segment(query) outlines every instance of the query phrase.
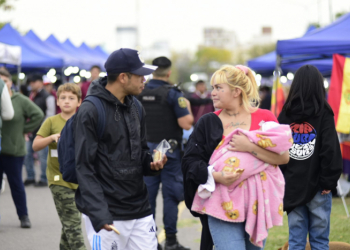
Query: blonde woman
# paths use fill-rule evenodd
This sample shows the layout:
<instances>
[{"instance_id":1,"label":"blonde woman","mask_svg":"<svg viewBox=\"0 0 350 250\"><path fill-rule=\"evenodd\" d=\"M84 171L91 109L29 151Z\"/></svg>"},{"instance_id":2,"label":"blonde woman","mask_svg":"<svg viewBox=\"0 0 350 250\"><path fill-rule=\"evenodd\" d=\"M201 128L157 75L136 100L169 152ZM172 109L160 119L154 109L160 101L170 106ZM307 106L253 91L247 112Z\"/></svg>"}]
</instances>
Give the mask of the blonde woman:
<instances>
[{"instance_id":1,"label":"blonde woman","mask_svg":"<svg viewBox=\"0 0 350 250\"><path fill-rule=\"evenodd\" d=\"M208 163L211 156L215 149L223 138L238 128L249 131L254 130L258 130L262 121L266 122L271 121L277 122L276 118L270 111L257 108L255 105L259 99L258 88L253 73L249 68L241 65L234 66L226 65L221 68L213 74L211 81L212 89L212 97L214 106L218 111L204 115L200 119L197 123L187 145L185 154L182 163L182 170L184 175L185 201L188 208L191 209L194 197L199 185L207 183L208 178L213 178L214 182L229 186L239 178L240 174L221 172L212 172L208 171ZM214 241L217 250L236 249L261 249L250 242L249 237L245 231L245 222L239 223L226 222L207 215L202 215L195 212L191 211L193 215L200 218L203 227L201 245L200 250L212 249ZM246 152L251 154L260 160L273 165L286 164L289 160L289 156L288 151L281 155L264 149L249 141L245 135L234 135L230 143L231 147L229 150L235 151Z\"/></svg>"}]
</instances>

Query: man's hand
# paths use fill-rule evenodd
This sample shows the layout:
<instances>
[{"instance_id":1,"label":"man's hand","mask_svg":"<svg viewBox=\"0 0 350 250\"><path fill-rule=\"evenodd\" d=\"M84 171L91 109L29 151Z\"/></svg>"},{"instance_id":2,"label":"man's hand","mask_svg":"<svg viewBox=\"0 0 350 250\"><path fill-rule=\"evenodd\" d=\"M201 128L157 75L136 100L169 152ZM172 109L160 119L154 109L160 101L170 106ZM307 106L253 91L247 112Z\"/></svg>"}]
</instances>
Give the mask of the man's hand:
<instances>
[{"instance_id":1,"label":"man's hand","mask_svg":"<svg viewBox=\"0 0 350 250\"><path fill-rule=\"evenodd\" d=\"M240 134L233 135L233 136L229 144L230 144L230 147L227 149L231 151L250 152L251 151L251 147L252 143L248 138L248 137L240 132L238 133Z\"/></svg>"},{"instance_id":2,"label":"man's hand","mask_svg":"<svg viewBox=\"0 0 350 250\"><path fill-rule=\"evenodd\" d=\"M213 172L213 175L215 182L222 184L226 186L228 186L232 185L235 181L239 179L242 173L233 173L227 172L221 171L223 172Z\"/></svg>"},{"instance_id":3,"label":"man's hand","mask_svg":"<svg viewBox=\"0 0 350 250\"><path fill-rule=\"evenodd\" d=\"M332 190L323 190L321 193L321 195L329 194L331 191Z\"/></svg>"},{"instance_id":4,"label":"man's hand","mask_svg":"<svg viewBox=\"0 0 350 250\"><path fill-rule=\"evenodd\" d=\"M60 134L54 134L50 136L53 142L54 141L57 143L60 137Z\"/></svg>"},{"instance_id":5,"label":"man's hand","mask_svg":"<svg viewBox=\"0 0 350 250\"><path fill-rule=\"evenodd\" d=\"M164 153L162 160L161 161L151 162L151 170L155 171L159 171L159 170L163 169L163 168L167 161L167 157Z\"/></svg>"},{"instance_id":6,"label":"man's hand","mask_svg":"<svg viewBox=\"0 0 350 250\"><path fill-rule=\"evenodd\" d=\"M112 227L111 229L110 225L106 224L100 229L104 229L108 231L112 231Z\"/></svg>"}]
</instances>

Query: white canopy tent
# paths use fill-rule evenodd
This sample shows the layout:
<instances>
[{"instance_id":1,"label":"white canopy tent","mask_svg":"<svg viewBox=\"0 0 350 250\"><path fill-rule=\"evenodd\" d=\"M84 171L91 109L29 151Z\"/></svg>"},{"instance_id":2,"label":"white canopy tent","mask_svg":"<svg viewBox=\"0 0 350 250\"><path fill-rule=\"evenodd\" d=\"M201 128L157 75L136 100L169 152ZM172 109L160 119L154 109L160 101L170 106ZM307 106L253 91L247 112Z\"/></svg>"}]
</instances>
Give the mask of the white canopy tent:
<instances>
[{"instance_id":1,"label":"white canopy tent","mask_svg":"<svg viewBox=\"0 0 350 250\"><path fill-rule=\"evenodd\" d=\"M7 64L16 65L18 74L21 72L21 47L19 46L15 46L2 43L0 43L0 64ZM17 84L19 84L19 77L16 79L18 79Z\"/></svg>"},{"instance_id":2,"label":"white canopy tent","mask_svg":"<svg viewBox=\"0 0 350 250\"><path fill-rule=\"evenodd\" d=\"M14 46L2 43L0 43L0 63L6 64L10 64L20 66L21 64L21 47L19 46Z\"/></svg>"}]
</instances>

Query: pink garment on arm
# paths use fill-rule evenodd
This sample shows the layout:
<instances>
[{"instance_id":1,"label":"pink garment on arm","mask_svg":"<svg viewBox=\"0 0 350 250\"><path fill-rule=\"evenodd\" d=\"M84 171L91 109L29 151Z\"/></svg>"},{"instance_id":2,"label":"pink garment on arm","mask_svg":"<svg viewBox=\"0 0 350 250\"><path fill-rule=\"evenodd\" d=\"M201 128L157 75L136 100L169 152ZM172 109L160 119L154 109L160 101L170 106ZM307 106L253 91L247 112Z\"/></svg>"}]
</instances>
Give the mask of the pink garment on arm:
<instances>
[{"instance_id":1,"label":"pink garment on arm","mask_svg":"<svg viewBox=\"0 0 350 250\"><path fill-rule=\"evenodd\" d=\"M267 237L269 228L283 224L283 200L285 184L283 175L278 166L273 166L258 159L250 153L228 151L229 143L233 135L238 134L240 132L244 134L254 143L270 151L281 154L289 150L293 142L291 131L289 125L280 125L266 131L248 131L237 129L223 139L213 153L209 162L210 165L213 165L216 172L224 171L233 172L238 168L245 169L240 178L228 187L217 182L215 190L209 198L203 199L198 196L198 192L196 193L191 210L202 214L206 214L225 221L232 222L246 222L245 229L250 236L250 240L255 246L263 247L263 240Z\"/></svg>"}]
</instances>

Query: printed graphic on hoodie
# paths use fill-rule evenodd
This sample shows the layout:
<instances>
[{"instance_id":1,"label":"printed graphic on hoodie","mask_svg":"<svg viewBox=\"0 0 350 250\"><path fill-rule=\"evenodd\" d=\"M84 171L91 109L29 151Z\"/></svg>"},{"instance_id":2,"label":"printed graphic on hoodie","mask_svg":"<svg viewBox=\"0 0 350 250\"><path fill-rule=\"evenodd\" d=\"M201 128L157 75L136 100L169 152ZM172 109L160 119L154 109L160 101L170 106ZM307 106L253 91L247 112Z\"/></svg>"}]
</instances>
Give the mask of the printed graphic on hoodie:
<instances>
[{"instance_id":1,"label":"printed graphic on hoodie","mask_svg":"<svg viewBox=\"0 0 350 250\"><path fill-rule=\"evenodd\" d=\"M294 123L290 125L292 132L294 142L292 147L291 147L289 151L290 157L296 160L304 160L309 158L314 152L314 151L317 135L316 131L312 125L306 122L301 122L303 123Z\"/></svg>"}]
</instances>

